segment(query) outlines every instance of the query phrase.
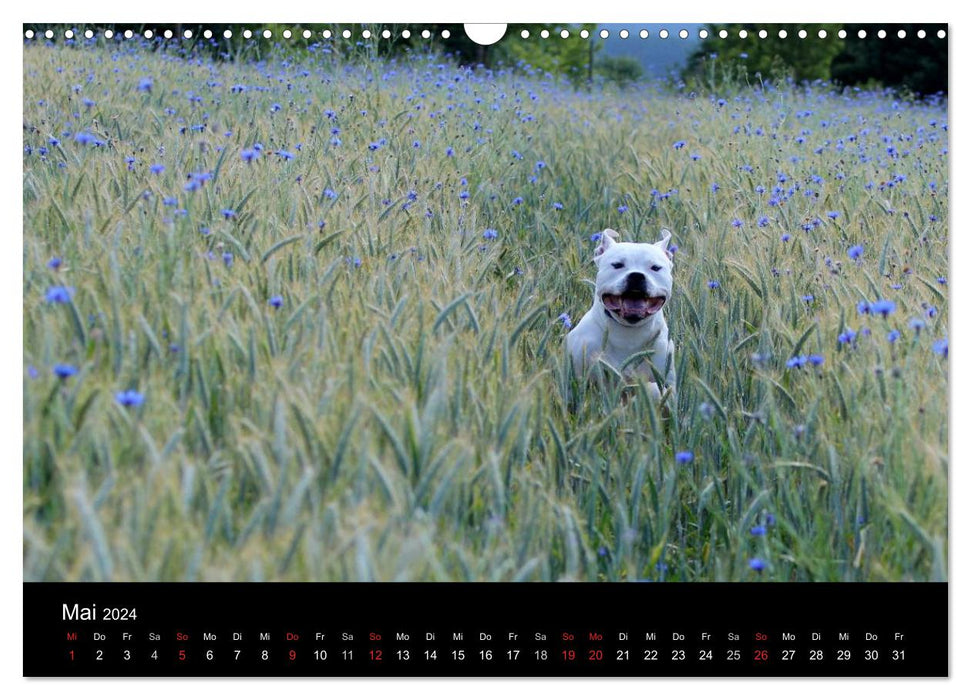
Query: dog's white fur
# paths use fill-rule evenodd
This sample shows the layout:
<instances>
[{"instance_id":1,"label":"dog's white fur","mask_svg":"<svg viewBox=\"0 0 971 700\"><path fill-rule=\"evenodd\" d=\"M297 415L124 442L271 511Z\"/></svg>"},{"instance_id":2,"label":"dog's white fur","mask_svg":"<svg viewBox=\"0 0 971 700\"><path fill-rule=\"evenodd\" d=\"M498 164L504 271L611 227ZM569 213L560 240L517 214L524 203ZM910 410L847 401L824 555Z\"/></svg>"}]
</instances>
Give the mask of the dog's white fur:
<instances>
[{"instance_id":1,"label":"dog's white fur","mask_svg":"<svg viewBox=\"0 0 971 700\"><path fill-rule=\"evenodd\" d=\"M672 273L673 261L668 248L671 232L661 229L662 239L655 243L619 242L617 233L608 228L601 235L594 259L598 267L593 305L567 336L566 344L579 377L602 360L619 370L632 355L647 352L650 361L660 374L665 374L665 389L675 390L674 348L663 313L663 307L671 298L673 287ZM625 376L632 377L639 375L649 382L649 392L658 399L662 393L647 362L636 361L624 369ZM620 297L633 288L640 290L648 299L629 306L621 303ZM664 302L656 309L652 309L663 296Z\"/></svg>"}]
</instances>

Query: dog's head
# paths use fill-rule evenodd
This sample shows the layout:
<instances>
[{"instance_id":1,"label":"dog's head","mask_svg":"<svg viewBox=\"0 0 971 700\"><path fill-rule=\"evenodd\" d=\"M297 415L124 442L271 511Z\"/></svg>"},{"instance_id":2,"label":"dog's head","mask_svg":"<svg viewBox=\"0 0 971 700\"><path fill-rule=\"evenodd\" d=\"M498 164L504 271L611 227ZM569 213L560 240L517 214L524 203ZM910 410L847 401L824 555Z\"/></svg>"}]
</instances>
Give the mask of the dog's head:
<instances>
[{"instance_id":1,"label":"dog's head","mask_svg":"<svg viewBox=\"0 0 971 700\"><path fill-rule=\"evenodd\" d=\"M671 236L671 232L661 229L662 239L655 243L618 242L616 232L606 229L601 235L594 259L598 266L596 285L596 298L603 306L607 317L621 325L636 326L645 322L660 311L671 296L673 287L672 275L673 261L668 246Z\"/></svg>"}]
</instances>

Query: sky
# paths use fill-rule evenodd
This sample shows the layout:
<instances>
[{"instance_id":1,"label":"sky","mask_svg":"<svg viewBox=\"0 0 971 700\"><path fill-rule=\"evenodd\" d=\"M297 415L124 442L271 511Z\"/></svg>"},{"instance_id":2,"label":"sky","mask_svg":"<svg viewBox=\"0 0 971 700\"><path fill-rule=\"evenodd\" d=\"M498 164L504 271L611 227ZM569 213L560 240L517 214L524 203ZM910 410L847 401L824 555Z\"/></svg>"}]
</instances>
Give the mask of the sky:
<instances>
[{"instance_id":1,"label":"sky","mask_svg":"<svg viewBox=\"0 0 971 700\"><path fill-rule=\"evenodd\" d=\"M637 59L643 67L645 78L666 78L672 71L677 72L685 65L687 59L700 43L697 31L705 25L686 23L667 24L608 24L598 25L598 41L603 41L603 48L599 55L616 56L628 55ZM682 29L688 30L689 35L687 39L681 39L676 34ZM606 39L599 39L599 32L603 29L609 30L610 36ZM657 33L662 29L668 29L669 37L662 40ZM620 38L619 33L621 29L627 29L630 36L626 39ZM648 38L642 39L639 35L642 30L648 30Z\"/></svg>"}]
</instances>

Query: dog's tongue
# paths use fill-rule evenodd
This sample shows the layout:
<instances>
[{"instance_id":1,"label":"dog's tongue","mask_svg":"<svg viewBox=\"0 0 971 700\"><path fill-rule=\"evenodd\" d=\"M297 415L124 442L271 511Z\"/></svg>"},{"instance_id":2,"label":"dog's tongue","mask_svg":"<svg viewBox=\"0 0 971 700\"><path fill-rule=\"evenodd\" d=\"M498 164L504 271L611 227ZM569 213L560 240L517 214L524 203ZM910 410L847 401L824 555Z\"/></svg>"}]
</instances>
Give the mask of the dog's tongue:
<instances>
[{"instance_id":1,"label":"dog's tongue","mask_svg":"<svg viewBox=\"0 0 971 700\"><path fill-rule=\"evenodd\" d=\"M653 298L632 296L610 295L604 295L603 300L605 307L614 312L626 317L634 316L644 318L652 313L657 311L663 303L663 298Z\"/></svg>"},{"instance_id":2,"label":"dog's tongue","mask_svg":"<svg viewBox=\"0 0 971 700\"><path fill-rule=\"evenodd\" d=\"M621 297L621 306L622 314L626 316L631 315L646 316L649 306L647 298L633 298Z\"/></svg>"}]
</instances>

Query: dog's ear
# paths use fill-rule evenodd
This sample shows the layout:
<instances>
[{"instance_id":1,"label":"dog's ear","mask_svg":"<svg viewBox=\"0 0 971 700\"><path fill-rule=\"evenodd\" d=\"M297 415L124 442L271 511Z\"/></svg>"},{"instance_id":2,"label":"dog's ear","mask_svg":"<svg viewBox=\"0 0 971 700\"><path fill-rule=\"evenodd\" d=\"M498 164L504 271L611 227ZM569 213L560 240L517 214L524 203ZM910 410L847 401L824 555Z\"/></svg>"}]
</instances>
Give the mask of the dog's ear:
<instances>
[{"instance_id":1,"label":"dog's ear","mask_svg":"<svg viewBox=\"0 0 971 700\"><path fill-rule=\"evenodd\" d=\"M601 232L599 242L594 254L594 260L602 256L619 237L616 231L608 228Z\"/></svg>"},{"instance_id":2,"label":"dog's ear","mask_svg":"<svg viewBox=\"0 0 971 700\"><path fill-rule=\"evenodd\" d=\"M673 234L668 229L662 229L661 231L662 239L654 244L656 246L662 249L669 259L673 260L673 254L669 248L669 243Z\"/></svg>"}]
</instances>

